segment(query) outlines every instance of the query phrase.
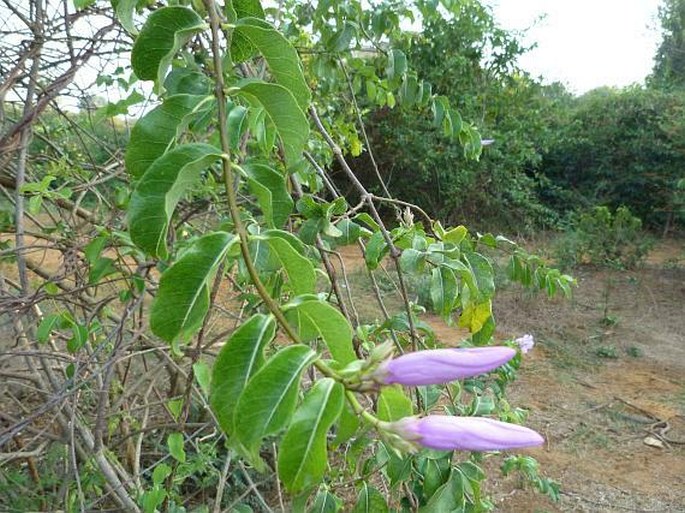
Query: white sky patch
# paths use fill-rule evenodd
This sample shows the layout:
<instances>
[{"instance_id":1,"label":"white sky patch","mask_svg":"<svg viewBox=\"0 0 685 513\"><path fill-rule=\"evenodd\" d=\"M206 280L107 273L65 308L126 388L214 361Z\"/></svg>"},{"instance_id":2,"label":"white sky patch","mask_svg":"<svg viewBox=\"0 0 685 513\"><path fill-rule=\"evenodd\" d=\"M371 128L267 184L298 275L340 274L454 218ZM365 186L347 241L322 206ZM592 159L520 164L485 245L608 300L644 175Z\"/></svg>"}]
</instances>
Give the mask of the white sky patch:
<instances>
[{"instance_id":1,"label":"white sky patch","mask_svg":"<svg viewBox=\"0 0 685 513\"><path fill-rule=\"evenodd\" d=\"M660 41L660 27L657 16L660 0L487 0L499 24L507 30L522 30L531 27L522 39L526 46L537 42L537 47L519 59L520 65L534 76L542 76L545 83L562 82L574 93L580 94L600 86L624 87L636 83L642 83L653 67L653 58ZM544 19L536 21L542 15L546 15Z\"/></svg>"}]
</instances>

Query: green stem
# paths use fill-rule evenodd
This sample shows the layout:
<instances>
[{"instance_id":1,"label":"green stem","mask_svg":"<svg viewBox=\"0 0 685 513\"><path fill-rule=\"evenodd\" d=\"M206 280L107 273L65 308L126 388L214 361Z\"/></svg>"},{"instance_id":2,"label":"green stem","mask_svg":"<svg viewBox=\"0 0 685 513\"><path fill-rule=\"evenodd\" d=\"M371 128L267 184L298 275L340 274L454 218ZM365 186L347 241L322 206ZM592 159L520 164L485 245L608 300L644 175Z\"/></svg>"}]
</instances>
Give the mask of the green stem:
<instances>
[{"instance_id":1,"label":"green stem","mask_svg":"<svg viewBox=\"0 0 685 513\"><path fill-rule=\"evenodd\" d=\"M213 0L205 0L205 5L209 14L212 34L212 49L216 80L215 93L218 111L218 124L222 154L222 166L225 190L230 214L240 241L240 250L249 275L259 295L268 309L274 316L279 324L293 342L297 344L302 343L300 338L286 319L278 304L271 296L262 282L251 258L249 251L249 236L240 216L236 193L233 186L234 180L231 158L231 153L227 125L226 99L222 60L220 55L219 34L222 26ZM339 380L339 375L321 360L315 360L314 365L324 375Z\"/></svg>"},{"instance_id":2,"label":"green stem","mask_svg":"<svg viewBox=\"0 0 685 513\"><path fill-rule=\"evenodd\" d=\"M382 421L366 410L359 402L355 393L349 390L346 390L346 397L348 402L352 408L355 413L363 418L377 429L380 429Z\"/></svg>"},{"instance_id":3,"label":"green stem","mask_svg":"<svg viewBox=\"0 0 685 513\"><path fill-rule=\"evenodd\" d=\"M233 167L227 126L226 97L220 46L220 32L223 26L217 12L214 0L204 0L209 16L212 35L212 49L214 69L216 81L215 90L218 112L218 125L222 155L222 166L225 190L230 214L239 238L241 253L250 278L263 302L290 339L297 344L302 344L301 339L288 322L278 304L265 288L253 263L249 251L249 236L240 216L236 192L233 187L234 179ZM353 392L347 391L347 399L354 410L374 426L378 426L381 421L365 410L359 402ZM319 359L312 364L325 376L330 377L342 383L342 379L336 371Z\"/></svg>"}]
</instances>

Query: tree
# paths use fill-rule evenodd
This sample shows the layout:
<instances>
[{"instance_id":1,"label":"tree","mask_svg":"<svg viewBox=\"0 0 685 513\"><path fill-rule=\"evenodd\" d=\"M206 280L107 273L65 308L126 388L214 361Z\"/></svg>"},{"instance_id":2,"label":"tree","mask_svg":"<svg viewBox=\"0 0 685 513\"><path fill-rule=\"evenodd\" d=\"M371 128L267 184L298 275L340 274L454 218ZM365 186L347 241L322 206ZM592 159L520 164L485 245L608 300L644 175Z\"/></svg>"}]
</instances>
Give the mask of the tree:
<instances>
[{"instance_id":1,"label":"tree","mask_svg":"<svg viewBox=\"0 0 685 513\"><path fill-rule=\"evenodd\" d=\"M662 39L654 58L655 64L651 75L647 81L649 85L661 89L682 88L685 84L685 2L681 0L664 0L659 9L659 17L662 33Z\"/></svg>"}]
</instances>

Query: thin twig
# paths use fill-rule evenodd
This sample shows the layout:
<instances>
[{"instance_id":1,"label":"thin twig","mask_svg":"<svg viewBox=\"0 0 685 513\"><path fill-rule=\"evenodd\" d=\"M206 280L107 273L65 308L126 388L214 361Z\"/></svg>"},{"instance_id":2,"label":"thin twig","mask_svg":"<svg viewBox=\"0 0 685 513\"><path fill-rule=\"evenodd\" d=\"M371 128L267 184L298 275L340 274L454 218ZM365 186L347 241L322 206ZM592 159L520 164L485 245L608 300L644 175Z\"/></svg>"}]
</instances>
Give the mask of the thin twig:
<instances>
[{"instance_id":1,"label":"thin twig","mask_svg":"<svg viewBox=\"0 0 685 513\"><path fill-rule=\"evenodd\" d=\"M216 495L214 504L213 513L221 513L221 504L223 497L224 491L226 484L231 462L231 454L229 451L226 456L225 460L219 480L217 487Z\"/></svg>"},{"instance_id":2,"label":"thin twig","mask_svg":"<svg viewBox=\"0 0 685 513\"><path fill-rule=\"evenodd\" d=\"M418 349L418 342L419 338L414 325L412 310L407 291L402 270L399 262L400 252L395 245L390 234L378 212L371 196L363 185L356 176L345 159L341 149L332 138L324 126L313 105L309 110L310 116L313 120L317 128L322 135L340 164L346 175L358 191L367 204L372 217L379 227L385 242L389 249L390 256L394 262L397 274L403 302L406 310L413 350Z\"/></svg>"}]
</instances>

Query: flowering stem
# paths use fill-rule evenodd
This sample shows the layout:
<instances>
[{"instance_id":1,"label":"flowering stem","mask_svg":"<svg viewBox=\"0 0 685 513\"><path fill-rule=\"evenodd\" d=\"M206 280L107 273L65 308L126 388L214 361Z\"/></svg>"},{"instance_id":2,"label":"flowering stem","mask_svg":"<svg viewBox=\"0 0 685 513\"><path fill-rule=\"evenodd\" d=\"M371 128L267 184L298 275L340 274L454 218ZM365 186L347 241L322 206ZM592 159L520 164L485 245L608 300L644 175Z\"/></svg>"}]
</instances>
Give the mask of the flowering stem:
<instances>
[{"instance_id":1,"label":"flowering stem","mask_svg":"<svg viewBox=\"0 0 685 513\"><path fill-rule=\"evenodd\" d=\"M377 429L380 429L382 421L372 414L367 411L360 403L357 398L354 392L346 389L346 397L350 405L355 413L363 418Z\"/></svg>"},{"instance_id":2,"label":"flowering stem","mask_svg":"<svg viewBox=\"0 0 685 513\"><path fill-rule=\"evenodd\" d=\"M290 340L297 344L301 344L302 340L287 320L275 299L269 294L261 280L249 253L249 236L240 216L240 212L235 191L233 186L234 178L227 124L226 97L219 37L222 27L214 0L205 0L205 5L209 14L212 37L212 52L216 85L214 94L217 100L218 118L218 126L222 155L222 166L224 182L229 212L239 238L241 253L250 278L263 302L275 318ZM312 363L322 374L344 384L343 379L336 371L319 359ZM348 392L348 400L355 411L364 410L354 396ZM372 419L376 424L380 421L365 411L367 420ZM225 29L230 30L226 25Z\"/></svg>"}]
</instances>

